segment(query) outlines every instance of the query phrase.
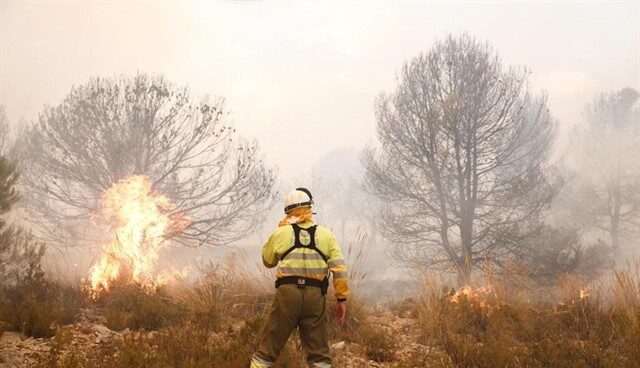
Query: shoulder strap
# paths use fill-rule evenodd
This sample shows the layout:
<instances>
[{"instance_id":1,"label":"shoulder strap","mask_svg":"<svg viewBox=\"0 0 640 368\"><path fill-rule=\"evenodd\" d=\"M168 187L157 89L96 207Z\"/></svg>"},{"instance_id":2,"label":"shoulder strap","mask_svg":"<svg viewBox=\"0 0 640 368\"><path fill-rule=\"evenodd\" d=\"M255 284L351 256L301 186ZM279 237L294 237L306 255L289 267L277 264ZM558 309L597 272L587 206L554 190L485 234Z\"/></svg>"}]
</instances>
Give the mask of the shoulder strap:
<instances>
[{"instance_id":1,"label":"shoulder strap","mask_svg":"<svg viewBox=\"0 0 640 368\"><path fill-rule=\"evenodd\" d=\"M315 236L317 225L314 225L304 230L308 232L311 238L309 245L303 245L300 240L300 233L303 228L296 224L291 224L294 231L294 244L288 249L283 254L280 259L283 259L290 253L295 249L300 248L306 248L311 249L317 252L322 258L328 264L328 258L321 250L316 247Z\"/></svg>"}]
</instances>

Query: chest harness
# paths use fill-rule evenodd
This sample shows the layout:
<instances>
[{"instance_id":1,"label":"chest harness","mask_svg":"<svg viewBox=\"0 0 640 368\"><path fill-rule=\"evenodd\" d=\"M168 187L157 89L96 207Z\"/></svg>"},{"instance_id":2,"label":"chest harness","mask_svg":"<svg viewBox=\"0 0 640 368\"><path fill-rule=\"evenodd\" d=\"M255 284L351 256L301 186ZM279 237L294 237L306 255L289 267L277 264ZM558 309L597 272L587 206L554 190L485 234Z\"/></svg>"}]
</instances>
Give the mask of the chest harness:
<instances>
[{"instance_id":1,"label":"chest harness","mask_svg":"<svg viewBox=\"0 0 640 368\"><path fill-rule=\"evenodd\" d=\"M296 224L291 224L294 231L294 242L293 246L283 253L280 259L283 260L293 251L300 248L309 249L313 250L318 253L327 265L328 267L328 257L316 246L315 235L317 228L317 224L305 229ZM328 277L326 277L321 281L316 279L296 276L288 276L277 279L275 285L277 289L280 285L291 284L298 285L298 288L303 288L307 286L316 287L320 288L323 295L327 294L328 284ZM304 244L301 239L301 232L305 231ZM310 239L305 238L307 233L310 237Z\"/></svg>"}]
</instances>

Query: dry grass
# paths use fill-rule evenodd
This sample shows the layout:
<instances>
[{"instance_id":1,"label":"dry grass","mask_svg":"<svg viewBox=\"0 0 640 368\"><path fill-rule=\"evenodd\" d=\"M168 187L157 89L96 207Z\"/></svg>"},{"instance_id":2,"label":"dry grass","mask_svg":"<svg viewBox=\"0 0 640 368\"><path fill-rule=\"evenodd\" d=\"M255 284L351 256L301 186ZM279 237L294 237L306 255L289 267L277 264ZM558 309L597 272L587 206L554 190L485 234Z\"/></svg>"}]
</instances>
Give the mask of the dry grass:
<instances>
[{"instance_id":1,"label":"dry grass","mask_svg":"<svg viewBox=\"0 0 640 368\"><path fill-rule=\"evenodd\" d=\"M380 267L372 269L367 268L366 264L371 263L368 257L367 247L371 246L372 239L361 229L357 229L355 241L346 245L344 255L349 266L350 295L347 301L347 317L345 322L341 327L334 323L332 312L329 317L331 340L348 342L360 345L366 358L376 362L388 362L393 360L398 344L396 337L392 336L375 324L370 317L376 314L373 307L365 300L359 297L359 290L362 283L366 282L370 271L381 272ZM332 296L334 291L329 289L329 309L333 310L335 302Z\"/></svg>"},{"instance_id":2,"label":"dry grass","mask_svg":"<svg viewBox=\"0 0 640 368\"><path fill-rule=\"evenodd\" d=\"M204 268L202 278L194 284L185 283L151 291L135 285L117 285L99 296L91 306L107 318L107 327L114 330L130 329L122 334L122 338L103 344L98 352L86 354L71 348L72 343L65 329L59 329L50 343L51 348L48 354L37 363L41 367L107 367L111 368L130 367L179 367L183 368L212 367L228 368L248 366L250 358L256 347L261 328L265 319L270 296L259 281L246 270L231 263L227 263L223 266L208 266ZM305 367L304 358L297 345L297 339L291 339L275 367Z\"/></svg>"},{"instance_id":3,"label":"dry grass","mask_svg":"<svg viewBox=\"0 0 640 368\"><path fill-rule=\"evenodd\" d=\"M54 335L57 326L73 322L77 318L80 308L85 304L85 297L79 285L74 285L46 279L43 274L37 274L32 277L19 280L16 284L0 288L0 332L4 330L21 332L30 337L50 337Z\"/></svg>"},{"instance_id":4,"label":"dry grass","mask_svg":"<svg viewBox=\"0 0 640 368\"><path fill-rule=\"evenodd\" d=\"M565 368L600 367L637 367L640 360L640 269L637 264L624 271L618 271L607 281L587 289L587 282L576 277L566 276L552 289L541 290L526 284L518 284L487 278L486 285L459 291L426 284L420 296L395 305L386 312L414 319L412 326L418 326L420 332L410 336L417 343L431 348L399 353L407 345L406 336L401 340L380 323L381 312L358 298L357 290L349 299L347 321L343 326L336 326L330 313L331 337L333 342L346 341L352 351L366 361L374 361L385 367L483 368L496 367L554 367ZM38 366L43 368L66 367L182 367L187 368L208 367L227 368L248 366L250 357L255 349L273 292L271 279L258 278L247 269L228 262L221 266L209 265L202 270L202 278L194 283L184 283L159 289L152 293L134 285L119 285L92 302L77 288L64 288L52 282L16 289L10 299L4 294L0 317L14 329L27 332L32 336L56 335L50 340L48 353L39 359ZM106 317L108 327L117 330L130 329L117 338L102 343L88 353L75 348L70 328L56 328L72 321L80 307L92 309ZM293 336L275 367L305 368L304 355L298 338ZM343 357L336 358L338 367L355 366ZM329 308L333 308L333 298L329 296Z\"/></svg>"},{"instance_id":5,"label":"dry grass","mask_svg":"<svg viewBox=\"0 0 640 368\"><path fill-rule=\"evenodd\" d=\"M347 317L345 322L342 326L338 326L333 320L333 316L331 313L329 320L331 341L343 341L360 345L365 357L376 362L388 362L393 360L394 354L398 344L396 336L390 335L372 320L371 316L376 315L375 309L358 299L357 295L352 295L347 302ZM336 302L329 303L331 311Z\"/></svg>"},{"instance_id":6,"label":"dry grass","mask_svg":"<svg viewBox=\"0 0 640 368\"><path fill-rule=\"evenodd\" d=\"M125 334L124 338L104 347L97 354L85 355L76 352L64 353L64 349L70 342L61 334L56 335L52 343L52 347L47 357L37 364L42 368L66 368L85 367L108 368L149 367L207 368L212 367L226 368L247 367L255 345L249 342L255 341L262 323L262 318L255 318L248 321L235 331L223 334L214 332L198 324L188 323L165 328L150 336L143 332L132 332ZM290 341L275 367L301 368L306 366L298 348L294 346L295 340Z\"/></svg>"},{"instance_id":7,"label":"dry grass","mask_svg":"<svg viewBox=\"0 0 640 368\"><path fill-rule=\"evenodd\" d=\"M49 353L39 361L39 367L58 367L212 367L227 368L248 366L250 357L255 350L273 293L272 282L258 279L245 269L228 262L221 266L210 265L204 268L202 277L197 283L176 285L151 292L137 285L116 285L107 292L99 296L90 306L106 317L108 327L113 330L130 329L125 331L122 338L102 345L100 351L86 354L71 349L72 344L66 329L59 329L51 341ZM363 354L369 359L380 362L391 361L397 340L388 336L372 322L369 316L371 309L362 303L353 295L349 300L347 324L337 328L330 313L332 340L353 342L362 346ZM300 345L299 338L294 334L274 367L306 368L304 351ZM330 311L335 302L330 298Z\"/></svg>"},{"instance_id":8,"label":"dry grass","mask_svg":"<svg viewBox=\"0 0 640 368\"><path fill-rule=\"evenodd\" d=\"M210 264L201 270L203 277L194 284L184 284L176 286L171 290L172 298L187 309L193 320L209 325L224 325L227 321L236 322L263 313L270 303L271 299L273 281L259 278L246 269L230 261L219 264Z\"/></svg>"},{"instance_id":9,"label":"dry grass","mask_svg":"<svg viewBox=\"0 0 640 368\"><path fill-rule=\"evenodd\" d=\"M428 288L417 304L418 318L424 329L424 336L430 343L444 349L455 367L637 367L640 360L640 278L637 269L617 272L608 287L587 287L584 281L570 277L561 280L549 296L541 300L535 292L504 282L493 281L483 287L469 288L465 292Z\"/></svg>"},{"instance_id":10,"label":"dry grass","mask_svg":"<svg viewBox=\"0 0 640 368\"><path fill-rule=\"evenodd\" d=\"M119 284L113 286L108 292L101 294L91 305L102 312L106 318L106 325L110 330L119 331L127 328L135 330L139 329L156 330L162 327L178 324L186 320L186 307L171 298L166 289L161 288L151 291L137 284Z\"/></svg>"}]
</instances>

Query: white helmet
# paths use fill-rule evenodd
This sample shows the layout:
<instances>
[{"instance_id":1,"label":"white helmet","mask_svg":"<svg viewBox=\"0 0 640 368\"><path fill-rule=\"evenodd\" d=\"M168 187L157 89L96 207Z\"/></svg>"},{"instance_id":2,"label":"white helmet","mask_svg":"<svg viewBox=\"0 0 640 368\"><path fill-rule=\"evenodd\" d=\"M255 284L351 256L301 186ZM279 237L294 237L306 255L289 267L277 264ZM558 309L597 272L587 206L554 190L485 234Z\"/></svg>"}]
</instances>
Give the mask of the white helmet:
<instances>
[{"instance_id":1,"label":"white helmet","mask_svg":"<svg viewBox=\"0 0 640 368\"><path fill-rule=\"evenodd\" d=\"M309 206L313 205L313 200L310 191L305 188L296 188L285 196L284 203L284 212L286 213L293 209L300 207Z\"/></svg>"}]
</instances>

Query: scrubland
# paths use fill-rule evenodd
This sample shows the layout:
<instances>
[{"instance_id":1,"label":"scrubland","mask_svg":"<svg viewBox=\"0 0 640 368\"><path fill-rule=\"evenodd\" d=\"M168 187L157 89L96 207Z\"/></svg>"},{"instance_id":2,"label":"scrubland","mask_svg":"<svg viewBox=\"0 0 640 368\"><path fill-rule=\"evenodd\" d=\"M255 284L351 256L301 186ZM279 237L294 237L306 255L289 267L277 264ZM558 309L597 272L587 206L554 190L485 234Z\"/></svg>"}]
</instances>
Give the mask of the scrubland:
<instances>
[{"instance_id":1,"label":"scrubland","mask_svg":"<svg viewBox=\"0 0 640 368\"><path fill-rule=\"evenodd\" d=\"M417 284L414 296L382 306L359 298L357 289L348 302L348 319L342 327L332 323L331 342L336 367L623 367L640 367L640 269L637 262L596 280L587 280L566 274L551 287L543 288L512 277L486 278L482 284L453 289L427 279ZM254 348L273 293L270 283L235 265L204 267L200 281L177 283L150 290L134 284L117 283L108 291L92 296L84 285L58 281L39 273L21 280L18 284L3 287L0 308L0 367L246 367ZM304 355L295 332L275 367L305 367Z\"/></svg>"}]
</instances>

